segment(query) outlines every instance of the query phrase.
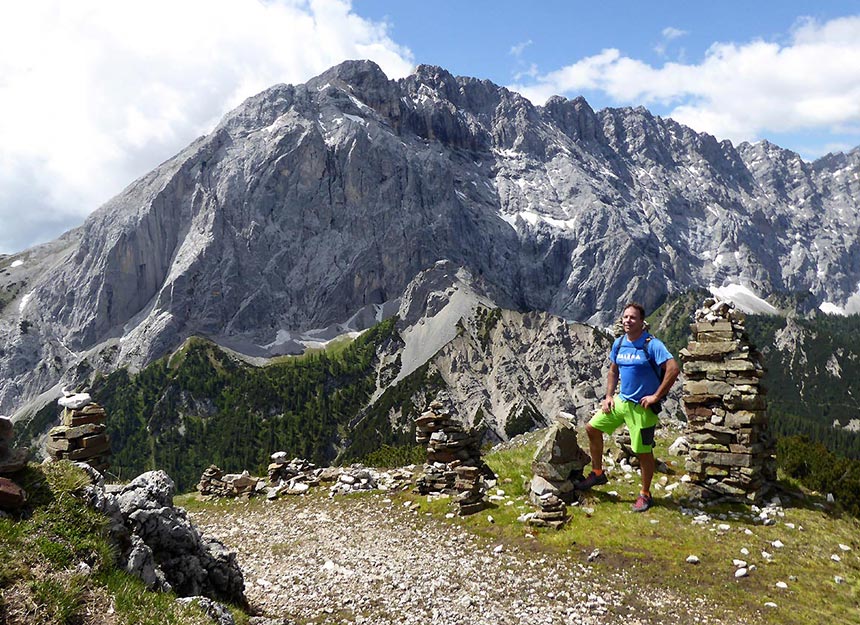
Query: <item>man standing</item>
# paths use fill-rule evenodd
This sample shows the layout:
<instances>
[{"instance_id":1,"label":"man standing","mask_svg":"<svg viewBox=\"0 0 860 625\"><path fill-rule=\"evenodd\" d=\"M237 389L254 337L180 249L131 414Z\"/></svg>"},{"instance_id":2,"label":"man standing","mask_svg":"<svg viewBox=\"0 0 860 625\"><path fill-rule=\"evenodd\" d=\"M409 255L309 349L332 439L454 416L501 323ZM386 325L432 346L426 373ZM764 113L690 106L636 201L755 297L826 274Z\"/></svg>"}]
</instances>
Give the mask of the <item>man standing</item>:
<instances>
[{"instance_id":1,"label":"man standing","mask_svg":"<svg viewBox=\"0 0 860 625\"><path fill-rule=\"evenodd\" d=\"M601 408L586 426L592 461L592 472L575 487L579 490L587 490L594 486L609 482L602 468L603 434L612 434L621 424L626 424L630 433L632 448L639 458L642 481L641 493L633 506L634 512L644 512L652 506L650 487L655 468L653 449L655 428L658 420L659 402L664 398L679 375L679 367L663 343L644 330L645 309L639 304L631 303L624 308L622 319L624 335L615 341L611 350L606 395L601 402ZM619 394L615 395L619 380L621 381Z\"/></svg>"}]
</instances>

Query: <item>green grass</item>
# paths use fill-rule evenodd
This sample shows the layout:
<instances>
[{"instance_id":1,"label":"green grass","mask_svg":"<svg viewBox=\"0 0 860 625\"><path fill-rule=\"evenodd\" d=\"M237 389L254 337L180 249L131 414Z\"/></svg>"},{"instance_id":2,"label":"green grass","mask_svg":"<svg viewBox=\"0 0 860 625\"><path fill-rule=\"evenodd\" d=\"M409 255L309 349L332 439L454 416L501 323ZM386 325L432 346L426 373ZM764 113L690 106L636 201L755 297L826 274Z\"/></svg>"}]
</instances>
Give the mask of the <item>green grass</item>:
<instances>
[{"instance_id":1,"label":"green grass","mask_svg":"<svg viewBox=\"0 0 860 625\"><path fill-rule=\"evenodd\" d=\"M83 625L101 623L112 625L205 625L211 623L196 606L184 607L177 604L173 594L146 591L141 581L116 567L116 554L107 537L107 518L87 506L80 495L87 481L85 474L67 461L43 465L31 464L15 478L28 493L31 513L21 518L0 518L0 623L11 625ZM247 623L247 616L237 609L233 611L238 624ZM77 570L81 563L88 565L92 573L86 575Z\"/></svg>"},{"instance_id":2,"label":"green grass","mask_svg":"<svg viewBox=\"0 0 860 625\"><path fill-rule=\"evenodd\" d=\"M640 587L673 590L681 596L702 601L728 622L816 625L823 622L845 624L860 622L860 521L826 505L815 494L803 493L790 479L780 483L784 514L774 526L752 522L750 508L741 504L704 507L695 513L707 512L713 519L705 525L693 524L693 514L683 514L682 487L670 496L662 487L651 487L657 505L645 514L632 513L631 506L639 492L639 476L627 481L619 470L613 473L610 483L588 493L581 504L567 507L570 519L562 530L534 528L516 520L523 513L535 510L526 497L535 440L527 445L487 454L484 459L498 475L498 486L514 504L495 505L480 514L450 520L494 540L508 541L575 559L586 565L588 555L597 548L601 555L590 565L596 577L595 584L625 592L624 582L619 582L618 572ZM453 510L451 500L412 496L420 503L422 511L441 516ZM664 440L656 448L657 456L669 462L677 472L667 477L667 485L680 480L685 458L668 456ZM758 567L746 577L735 579L732 559L741 559ZM698 565L685 562L688 555L696 555L700 561ZM852 551L841 552L839 543L850 546ZM763 559L762 550L773 554L772 560ZM778 539L785 545L778 549L771 544ZM788 589L779 589L776 582L786 582ZM840 555L840 563L830 559L831 554ZM766 602L777 603L777 608L764 607ZM836 584L837 575L846 581ZM728 531L717 528L728 524ZM658 472L655 482L664 476Z\"/></svg>"}]
</instances>

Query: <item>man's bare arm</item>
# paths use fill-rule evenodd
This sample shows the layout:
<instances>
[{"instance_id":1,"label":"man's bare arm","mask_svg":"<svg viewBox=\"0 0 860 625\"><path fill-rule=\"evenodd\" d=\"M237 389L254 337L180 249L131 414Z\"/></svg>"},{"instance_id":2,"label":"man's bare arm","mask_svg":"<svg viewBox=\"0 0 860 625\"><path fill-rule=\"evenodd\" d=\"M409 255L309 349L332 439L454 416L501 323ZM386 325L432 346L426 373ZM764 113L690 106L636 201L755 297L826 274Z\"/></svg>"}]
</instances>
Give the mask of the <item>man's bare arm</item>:
<instances>
[{"instance_id":1,"label":"man's bare arm","mask_svg":"<svg viewBox=\"0 0 860 625\"><path fill-rule=\"evenodd\" d=\"M611 412L614 400L614 396L619 378L619 372L617 364L611 362L607 376L607 391L605 396L601 403L601 408L604 413L607 413Z\"/></svg>"}]
</instances>

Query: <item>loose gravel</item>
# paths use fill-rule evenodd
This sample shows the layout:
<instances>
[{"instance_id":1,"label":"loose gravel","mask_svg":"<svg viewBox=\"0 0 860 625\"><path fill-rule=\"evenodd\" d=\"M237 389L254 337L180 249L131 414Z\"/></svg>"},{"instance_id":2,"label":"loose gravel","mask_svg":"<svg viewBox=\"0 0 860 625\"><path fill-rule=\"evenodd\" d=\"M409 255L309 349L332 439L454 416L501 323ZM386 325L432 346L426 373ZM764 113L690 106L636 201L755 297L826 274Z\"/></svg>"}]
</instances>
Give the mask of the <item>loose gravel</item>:
<instances>
[{"instance_id":1,"label":"loose gravel","mask_svg":"<svg viewBox=\"0 0 860 625\"><path fill-rule=\"evenodd\" d=\"M598 577L592 564L576 549L567 554L549 553L525 539L517 545L477 535L461 525L463 521L417 511L383 493L367 496L303 497L202 510L190 513L194 523L206 534L217 538L236 551L245 577L246 595L257 615L251 622L258 625L321 623L384 625L390 624L453 625L566 625L672 623L721 623L702 602L650 587L646 593L630 582L624 571L609 570L604 562Z\"/></svg>"}]
</instances>

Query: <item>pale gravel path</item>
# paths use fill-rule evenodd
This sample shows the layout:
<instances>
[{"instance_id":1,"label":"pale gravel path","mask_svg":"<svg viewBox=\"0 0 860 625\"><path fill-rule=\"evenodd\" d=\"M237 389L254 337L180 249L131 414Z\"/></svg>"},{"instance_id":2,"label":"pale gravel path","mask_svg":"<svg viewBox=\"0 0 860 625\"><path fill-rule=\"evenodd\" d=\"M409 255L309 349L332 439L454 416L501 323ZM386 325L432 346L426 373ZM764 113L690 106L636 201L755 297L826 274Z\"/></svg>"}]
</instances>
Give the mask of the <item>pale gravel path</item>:
<instances>
[{"instance_id":1,"label":"pale gravel path","mask_svg":"<svg viewBox=\"0 0 860 625\"><path fill-rule=\"evenodd\" d=\"M246 594L253 607L270 619L252 619L261 623L337 623L449 625L564 625L667 623L720 623L704 605L663 591L649 591L647 612L642 610L630 582L625 580L623 572L609 572L614 587L626 589L624 593L606 590L595 592L595 574L579 552L561 555L529 549L527 541L519 545L494 543L463 528L458 519L447 520L421 512L413 512L381 493L368 496L300 497L248 505L238 504L190 513L193 521L206 534L220 539L236 552L245 576Z\"/></svg>"}]
</instances>

